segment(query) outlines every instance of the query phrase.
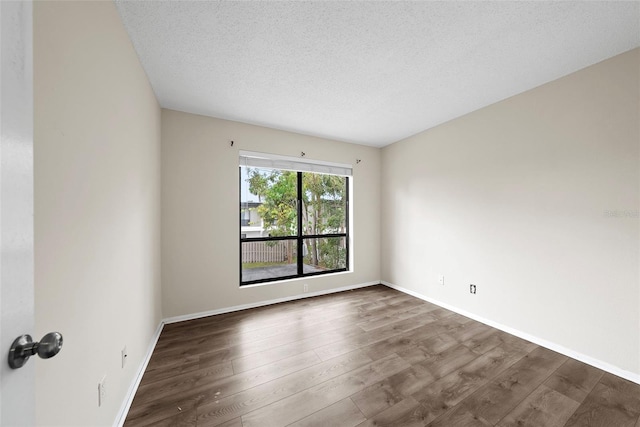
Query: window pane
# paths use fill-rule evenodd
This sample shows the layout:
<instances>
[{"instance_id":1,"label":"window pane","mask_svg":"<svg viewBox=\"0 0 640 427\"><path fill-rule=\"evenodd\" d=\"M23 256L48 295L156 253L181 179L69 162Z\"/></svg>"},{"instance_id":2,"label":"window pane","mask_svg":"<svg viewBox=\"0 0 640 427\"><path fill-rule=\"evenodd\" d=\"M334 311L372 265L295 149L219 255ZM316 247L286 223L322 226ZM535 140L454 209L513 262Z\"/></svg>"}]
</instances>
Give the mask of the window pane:
<instances>
[{"instance_id":1,"label":"window pane","mask_svg":"<svg viewBox=\"0 0 640 427\"><path fill-rule=\"evenodd\" d=\"M346 270L348 266L348 178L311 172L296 172L265 167L240 166L240 201L241 285Z\"/></svg>"},{"instance_id":2,"label":"window pane","mask_svg":"<svg viewBox=\"0 0 640 427\"><path fill-rule=\"evenodd\" d=\"M347 250L345 237L332 237L328 238L322 238L304 239L303 255L304 269L304 273L313 273L341 269L346 269L347 263Z\"/></svg>"},{"instance_id":3,"label":"window pane","mask_svg":"<svg viewBox=\"0 0 640 427\"><path fill-rule=\"evenodd\" d=\"M245 234L247 238L297 236L297 176L296 172L268 169L253 168L240 166L240 211L241 235Z\"/></svg>"},{"instance_id":4,"label":"window pane","mask_svg":"<svg viewBox=\"0 0 640 427\"><path fill-rule=\"evenodd\" d=\"M347 178L338 176L309 173L302 173L303 189L302 193L303 203L302 222L303 226L302 235L314 235L346 233L347 204L346 189Z\"/></svg>"},{"instance_id":5,"label":"window pane","mask_svg":"<svg viewBox=\"0 0 640 427\"><path fill-rule=\"evenodd\" d=\"M296 240L278 240L276 241L256 241L242 242L242 282L270 279L293 276L297 275L297 244Z\"/></svg>"}]
</instances>

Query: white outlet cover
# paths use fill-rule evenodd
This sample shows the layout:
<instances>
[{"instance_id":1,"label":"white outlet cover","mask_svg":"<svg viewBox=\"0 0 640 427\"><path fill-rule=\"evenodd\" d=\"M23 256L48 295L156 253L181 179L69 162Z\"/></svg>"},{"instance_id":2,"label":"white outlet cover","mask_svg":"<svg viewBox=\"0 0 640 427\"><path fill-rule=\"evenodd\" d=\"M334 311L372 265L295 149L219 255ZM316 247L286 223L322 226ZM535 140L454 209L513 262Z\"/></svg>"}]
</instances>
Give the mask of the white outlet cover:
<instances>
[{"instance_id":1,"label":"white outlet cover","mask_svg":"<svg viewBox=\"0 0 640 427\"><path fill-rule=\"evenodd\" d=\"M106 373L102 378L98 384L98 407L102 406L105 402L106 398Z\"/></svg>"},{"instance_id":2,"label":"white outlet cover","mask_svg":"<svg viewBox=\"0 0 640 427\"><path fill-rule=\"evenodd\" d=\"M439 275L438 278L438 282L440 285L444 285L444 275Z\"/></svg>"}]
</instances>

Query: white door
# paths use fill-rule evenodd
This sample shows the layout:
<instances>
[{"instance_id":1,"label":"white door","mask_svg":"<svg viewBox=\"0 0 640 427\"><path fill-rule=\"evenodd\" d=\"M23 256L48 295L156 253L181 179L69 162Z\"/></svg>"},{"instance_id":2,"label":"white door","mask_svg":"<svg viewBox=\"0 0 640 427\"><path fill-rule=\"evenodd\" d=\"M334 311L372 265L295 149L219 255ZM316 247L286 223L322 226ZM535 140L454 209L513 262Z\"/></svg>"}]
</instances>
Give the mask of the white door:
<instances>
[{"instance_id":1,"label":"white door","mask_svg":"<svg viewBox=\"0 0 640 427\"><path fill-rule=\"evenodd\" d=\"M0 79L0 308L0 426L31 426L35 424L35 362L32 357L22 368L13 370L7 364L10 345L17 336L34 333L33 204L33 128L32 5L30 1L10 1L0 0L0 28L1 60ZM35 341L41 337L33 337Z\"/></svg>"}]
</instances>

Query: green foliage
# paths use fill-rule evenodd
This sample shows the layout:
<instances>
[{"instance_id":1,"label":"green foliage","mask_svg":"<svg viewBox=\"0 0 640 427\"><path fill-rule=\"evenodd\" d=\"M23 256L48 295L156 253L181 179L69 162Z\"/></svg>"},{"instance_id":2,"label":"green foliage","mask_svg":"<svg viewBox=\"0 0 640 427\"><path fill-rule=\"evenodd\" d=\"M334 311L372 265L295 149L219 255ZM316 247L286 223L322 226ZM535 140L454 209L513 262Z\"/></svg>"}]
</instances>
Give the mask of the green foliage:
<instances>
[{"instance_id":1,"label":"green foliage","mask_svg":"<svg viewBox=\"0 0 640 427\"><path fill-rule=\"evenodd\" d=\"M342 238L324 238L322 239L317 239L318 260L316 265L314 266L330 270L342 268L346 267L346 247L341 246ZM305 264L313 265L312 253L308 253L305 257Z\"/></svg>"},{"instance_id":2,"label":"green foliage","mask_svg":"<svg viewBox=\"0 0 640 427\"><path fill-rule=\"evenodd\" d=\"M271 236L288 236L295 235L297 230L296 193L297 178L295 172L275 170L266 171L259 169L248 169L248 180L250 192L258 196L263 202L257 209L258 213L264 221L265 228Z\"/></svg>"}]
</instances>

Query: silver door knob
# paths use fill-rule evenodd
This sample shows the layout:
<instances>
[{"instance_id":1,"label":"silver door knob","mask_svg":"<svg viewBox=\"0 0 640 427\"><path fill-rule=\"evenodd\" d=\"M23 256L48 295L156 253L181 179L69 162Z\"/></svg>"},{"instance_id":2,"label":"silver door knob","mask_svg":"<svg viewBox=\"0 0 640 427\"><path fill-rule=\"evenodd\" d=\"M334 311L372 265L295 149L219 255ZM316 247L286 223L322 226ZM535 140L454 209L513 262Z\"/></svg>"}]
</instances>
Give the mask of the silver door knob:
<instances>
[{"instance_id":1,"label":"silver door knob","mask_svg":"<svg viewBox=\"0 0 640 427\"><path fill-rule=\"evenodd\" d=\"M63 343L63 336L58 332L50 332L43 337L39 342L33 342L31 335L25 334L15 339L10 349L8 359L9 365L12 369L16 369L22 367L32 355L37 354L40 358L47 359L57 355L61 348Z\"/></svg>"}]
</instances>

